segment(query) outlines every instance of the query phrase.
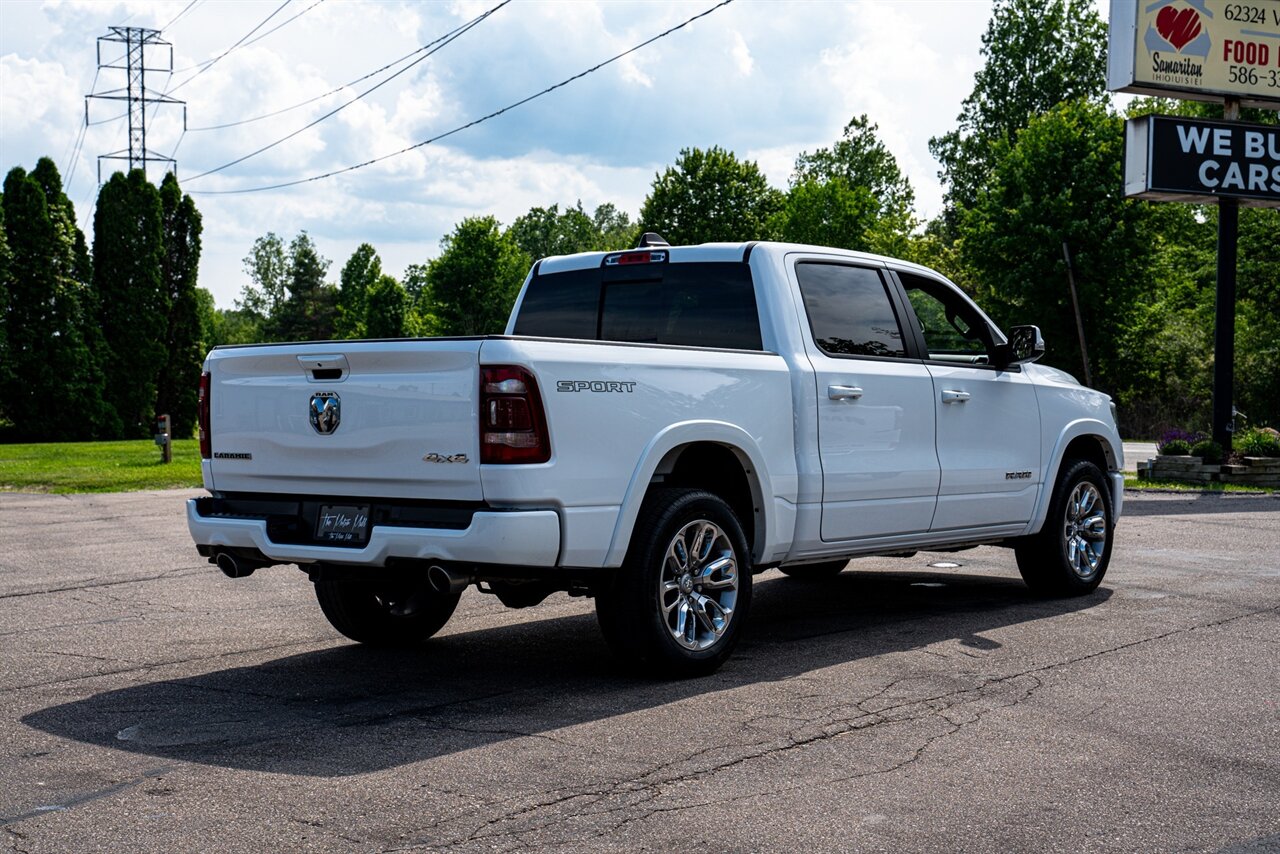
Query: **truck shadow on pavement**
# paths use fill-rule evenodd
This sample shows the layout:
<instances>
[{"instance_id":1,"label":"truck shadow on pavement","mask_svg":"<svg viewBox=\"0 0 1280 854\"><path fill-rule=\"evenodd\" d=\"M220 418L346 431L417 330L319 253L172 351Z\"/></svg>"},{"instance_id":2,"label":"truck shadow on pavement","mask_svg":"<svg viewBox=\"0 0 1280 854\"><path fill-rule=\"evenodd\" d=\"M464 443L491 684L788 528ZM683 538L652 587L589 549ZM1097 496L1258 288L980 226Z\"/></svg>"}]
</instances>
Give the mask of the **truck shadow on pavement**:
<instances>
[{"instance_id":1,"label":"truck shadow on pavement","mask_svg":"<svg viewBox=\"0 0 1280 854\"><path fill-rule=\"evenodd\" d=\"M114 690L28 714L22 722L62 738L163 758L239 769L320 777L357 775L658 707L707 693L781 680L832 666L949 641L956 656L1000 647L980 633L1015 624L1047 619L1103 604L1111 594L1105 587L1084 598L1050 601L1034 599L1017 578L919 572L847 572L829 581L810 583L775 577L758 579L747 633L732 659L715 676L664 683L619 672L591 615L535 620L499 628L440 636L414 651L385 651L347 644L263 663Z\"/></svg>"}]
</instances>

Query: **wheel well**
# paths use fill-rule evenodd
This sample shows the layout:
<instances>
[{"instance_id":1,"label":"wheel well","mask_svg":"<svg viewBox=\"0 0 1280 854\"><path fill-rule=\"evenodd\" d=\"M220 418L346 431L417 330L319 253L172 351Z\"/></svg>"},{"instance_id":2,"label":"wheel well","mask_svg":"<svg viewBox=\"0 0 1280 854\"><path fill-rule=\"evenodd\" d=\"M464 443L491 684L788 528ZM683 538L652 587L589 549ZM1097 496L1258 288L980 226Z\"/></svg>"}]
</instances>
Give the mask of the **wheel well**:
<instances>
[{"instance_id":1,"label":"wheel well","mask_svg":"<svg viewBox=\"0 0 1280 854\"><path fill-rule=\"evenodd\" d=\"M1085 435L1077 437L1070 442L1064 452L1062 467L1066 466L1070 461L1081 460L1094 463L1104 473L1121 468L1112 458L1112 454L1102 439L1096 436Z\"/></svg>"},{"instance_id":2,"label":"wheel well","mask_svg":"<svg viewBox=\"0 0 1280 854\"><path fill-rule=\"evenodd\" d=\"M728 504L741 523L751 549L755 552L762 519L749 473L752 464L738 451L728 446L710 442L699 442L673 449L660 461L650 486L697 488L716 494Z\"/></svg>"}]
</instances>

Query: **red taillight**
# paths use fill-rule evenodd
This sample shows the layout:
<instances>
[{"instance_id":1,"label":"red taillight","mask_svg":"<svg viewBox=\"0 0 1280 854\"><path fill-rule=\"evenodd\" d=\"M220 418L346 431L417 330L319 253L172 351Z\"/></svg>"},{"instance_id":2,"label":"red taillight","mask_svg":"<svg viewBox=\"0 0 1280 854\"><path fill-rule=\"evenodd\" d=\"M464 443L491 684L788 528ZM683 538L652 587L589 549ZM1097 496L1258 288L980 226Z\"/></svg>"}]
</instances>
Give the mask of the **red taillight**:
<instances>
[{"instance_id":1,"label":"red taillight","mask_svg":"<svg viewBox=\"0 0 1280 854\"><path fill-rule=\"evenodd\" d=\"M480 434L482 463L542 463L550 459L550 445L545 416L536 381L528 371L514 366L489 366L481 368L480 391Z\"/></svg>"},{"instance_id":2,"label":"red taillight","mask_svg":"<svg viewBox=\"0 0 1280 854\"><path fill-rule=\"evenodd\" d=\"M198 419L200 452L202 459L211 459L212 455L211 446L210 406L211 377L209 372L203 372L200 379L198 402Z\"/></svg>"},{"instance_id":3,"label":"red taillight","mask_svg":"<svg viewBox=\"0 0 1280 854\"><path fill-rule=\"evenodd\" d=\"M631 251L607 255L604 260L605 266L656 263L664 263L667 259L667 251Z\"/></svg>"}]
</instances>

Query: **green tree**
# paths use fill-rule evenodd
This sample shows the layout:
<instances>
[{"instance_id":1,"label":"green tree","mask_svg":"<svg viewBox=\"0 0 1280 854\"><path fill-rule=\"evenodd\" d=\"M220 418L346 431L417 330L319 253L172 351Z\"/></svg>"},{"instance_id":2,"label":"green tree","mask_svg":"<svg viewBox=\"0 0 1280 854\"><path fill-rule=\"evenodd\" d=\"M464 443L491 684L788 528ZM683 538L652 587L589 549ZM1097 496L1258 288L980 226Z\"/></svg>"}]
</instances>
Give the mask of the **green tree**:
<instances>
[{"instance_id":1,"label":"green tree","mask_svg":"<svg viewBox=\"0 0 1280 854\"><path fill-rule=\"evenodd\" d=\"M75 277L85 269L83 256L78 255L74 211L62 191L56 168L48 158L42 158L37 167L39 178L17 166L5 177L3 199L3 224L7 271L3 278L7 298L3 304L4 364L0 371L0 409L12 425L10 438L47 441L112 437L120 427L112 408L102 401L102 375L83 333L88 325L81 300L87 288Z\"/></svg>"},{"instance_id":2,"label":"green tree","mask_svg":"<svg viewBox=\"0 0 1280 854\"><path fill-rule=\"evenodd\" d=\"M721 241L734 242L772 238L771 222L783 203L783 194L769 186L764 175L754 161L739 161L734 154L716 146L705 151L697 148L683 149L674 165L655 177L651 191L640 211L641 230L658 232L673 245Z\"/></svg>"},{"instance_id":3,"label":"green tree","mask_svg":"<svg viewBox=\"0 0 1280 854\"><path fill-rule=\"evenodd\" d=\"M1112 391L1127 389L1132 352L1126 352L1116 326L1133 315L1140 298L1151 292L1151 244L1147 207L1122 197L1123 121L1095 102L1078 100L1066 102L1031 121L1012 144L998 142L991 178L963 220L961 253L976 278L982 303L1004 327L1025 322L1043 327L1047 345L1046 362L1079 374L1082 365L1069 294L1062 244L1072 248L1079 302L1096 386Z\"/></svg>"},{"instance_id":4,"label":"green tree","mask_svg":"<svg viewBox=\"0 0 1280 854\"><path fill-rule=\"evenodd\" d=\"M363 242L352 254L342 269L337 297L337 310L334 333L337 338L389 337L396 336L378 336L366 331L366 310L371 291L382 276L381 260L373 246Z\"/></svg>"},{"instance_id":5,"label":"green tree","mask_svg":"<svg viewBox=\"0 0 1280 854\"><path fill-rule=\"evenodd\" d=\"M576 206L567 208L561 213L557 204L547 208L535 207L514 221L508 230L515 242L531 261L555 255L565 255L601 249L602 236L594 221L583 209L580 200Z\"/></svg>"},{"instance_id":6,"label":"green tree","mask_svg":"<svg viewBox=\"0 0 1280 854\"><path fill-rule=\"evenodd\" d=\"M278 314L288 296L289 260L286 246L283 240L272 231L254 241L249 253L243 260L243 269L252 282L243 287L241 297L236 302L236 309L251 312L260 324Z\"/></svg>"},{"instance_id":7,"label":"green tree","mask_svg":"<svg viewBox=\"0 0 1280 854\"><path fill-rule=\"evenodd\" d=\"M406 324L407 334L414 336L433 336L441 334L442 325L435 311L435 303L430 284L430 264L410 264L406 268L402 281L409 302L408 317Z\"/></svg>"},{"instance_id":8,"label":"green tree","mask_svg":"<svg viewBox=\"0 0 1280 854\"><path fill-rule=\"evenodd\" d=\"M914 206L914 192L908 180L902 173L895 158L877 136L878 127L864 114L854 118L845 126L841 138L830 148L823 148L811 153L803 152L798 156L791 181L793 186L809 182L825 183L837 178L843 179L850 188L865 188L876 204L876 218L909 219Z\"/></svg>"},{"instance_id":9,"label":"green tree","mask_svg":"<svg viewBox=\"0 0 1280 854\"><path fill-rule=\"evenodd\" d=\"M411 327L411 305L405 289L390 275L382 274L368 291L366 320L368 337L377 339L406 337L414 333Z\"/></svg>"},{"instance_id":10,"label":"green tree","mask_svg":"<svg viewBox=\"0 0 1280 854\"><path fill-rule=\"evenodd\" d=\"M310 236L304 230L290 242L288 260L287 297L281 306L268 320L266 330L273 341L315 341L332 339L336 313L336 288L326 283L325 279L331 262L319 254Z\"/></svg>"},{"instance_id":11,"label":"green tree","mask_svg":"<svg viewBox=\"0 0 1280 854\"><path fill-rule=\"evenodd\" d=\"M107 352L103 370L107 378L105 395L121 418L123 435L133 439L151 435L158 376L167 359L164 342L167 330L168 298L161 278L164 250L162 206L157 188L148 182L142 169L134 169L127 175L115 172L100 191L94 219L94 261L95 283L100 301L99 318Z\"/></svg>"},{"instance_id":12,"label":"green tree","mask_svg":"<svg viewBox=\"0 0 1280 854\"><path fill-rule=\"evenodd\" d=\"M10 268L11 254L9 250L4 217L3 193L0 191L0 390L8 389L10 381L10 361L7 349L7 317L9 305L9 295L8 280ZM0 400L0 425L5 418L3 400Z\"/></svg>"},{"instance_id":13,"label":"green tree","mask_svg":"<svg viewBox=\"0 0 1280 854\"><path fill-rule=\"evenodd\" d=\"M866 186L851 186L845 177L837 176L827 180L805 179L794 185L788 193L781 211L775 218L775 229L780 239L790 242L843 248L862 251L871 251L869 236L878 219L879 203Z\"/></svg>"},{"instance_id":14,"label":"green tree","mask_svg":"<svg viewBox=\"0 0 1280 854\"><path fill-rule=\"evenodd\" d=\"M494 216L466 218L441 242L442 252L429 266L429 283L442 333L448 335L476 335L501 333L528 268L528 259L508 232L503 232Z\"/></svg>"},{"instance_id":15,"label":"green tree","mask_svg":"<svg viewBox=\"0 0 1280 854\"><path fill-rule=\"evenodd\" d=\"M600 236L600 244L595 248L605 251L611 251L633 247L638 242L639 232L637 225L633 223L627 213L619 210L611 203L603 203L596 208L592 215L592 219L595 230Z\"/></svg>"},{"instance_id":16,"label":"green tree","mask_svg":"<svg viewBox=\"0 0 1280 854\"><path fill-rule=\"evenodd\" d=\"M199 378L208 340L202 327L197 282L201 243L202 219L191 197L182 193L175 174L169 171L164 177L159 192L161 204L164 247L161 268L161 281L169 307L165 339L166 361L157 379L156 413L170 415L173 434L180 437L192 436L196 426Z\"/></svg>"},{"instance_id":17,"label":"green tree","mask_svg":"<svg viewBox=\"0 0 1280 854\"><path fill-rule=\"evenodd\" d=\"M981 45L986 64L976 74L974 88L962 106L957 129L930 141L930 151L942 166L939 176L946 186L947 224L954 227L960 211L974 205L994 166L997 143L1012 144L1015 134L1032 119L1064 101L1081 98L1105 101L1107 29L1090 0L998 0Z\"/></svg>"}]
</instances>

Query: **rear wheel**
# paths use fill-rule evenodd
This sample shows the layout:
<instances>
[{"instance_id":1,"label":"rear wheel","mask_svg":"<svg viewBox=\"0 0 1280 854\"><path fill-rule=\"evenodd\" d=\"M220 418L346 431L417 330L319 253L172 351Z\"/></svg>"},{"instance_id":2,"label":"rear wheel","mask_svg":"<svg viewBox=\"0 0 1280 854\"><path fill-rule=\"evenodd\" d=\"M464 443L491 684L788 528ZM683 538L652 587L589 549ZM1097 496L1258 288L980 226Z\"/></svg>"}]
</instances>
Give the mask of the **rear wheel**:
<instances>
[{"instance_id":1,"label":"rear wheel","mask_svg":"<svg viewBox=\"0 0 1280 854\"><path fill-rule=\"evenodd\" d=\"M1091 592L1101 583L1109 564L1115 520L1107 481L1101 470L1087 460L1066 463L1055 485L1046 520L1040 533L1028 538L1015 549L1018 567L1028 586L1039 595L1072 596Z\"/></svg>"},{"instance_id":2,"label":"rear wheel","mask_svg":"<svg viewBox=\"0 0 1280 854\"><path fill-rule=\"evenodd\" d=\"M615 651L632 663L659 676L684 677L713 673L729 656L739 637L751 598L750 552L739 521L725 502L711 492L689 489L663 489L654 492L643 505L625 562L612 583L597 596L597 617L606 638Z\"/></svg>"},{"instance_id":3,"label":"rear wheel","mask_svg":"<svg viewBox=\"0 0 1280 854\"><path fill-rule=\"evenodd\" d=\"M830 579L841 573L848 563L847 559L820 563L810 564L779 568L782 573L792 578L803 581L818 581Z\"/></svg>"},{"instance_id":4,"label":"rear wheel","mask_svg":"<svg viewBox=\"0 0 1280 854\"><path fill-rule=\"evenodd\" d=\"M435 634L445 625L457 606L461 593L439 594L427 580L425 574L382 574L368 579L320 579L315 584L315 592L322 611L333 627L348 638L365 644L381 646L410 646L420 643Z\"/></svg>"}]
</instances>

